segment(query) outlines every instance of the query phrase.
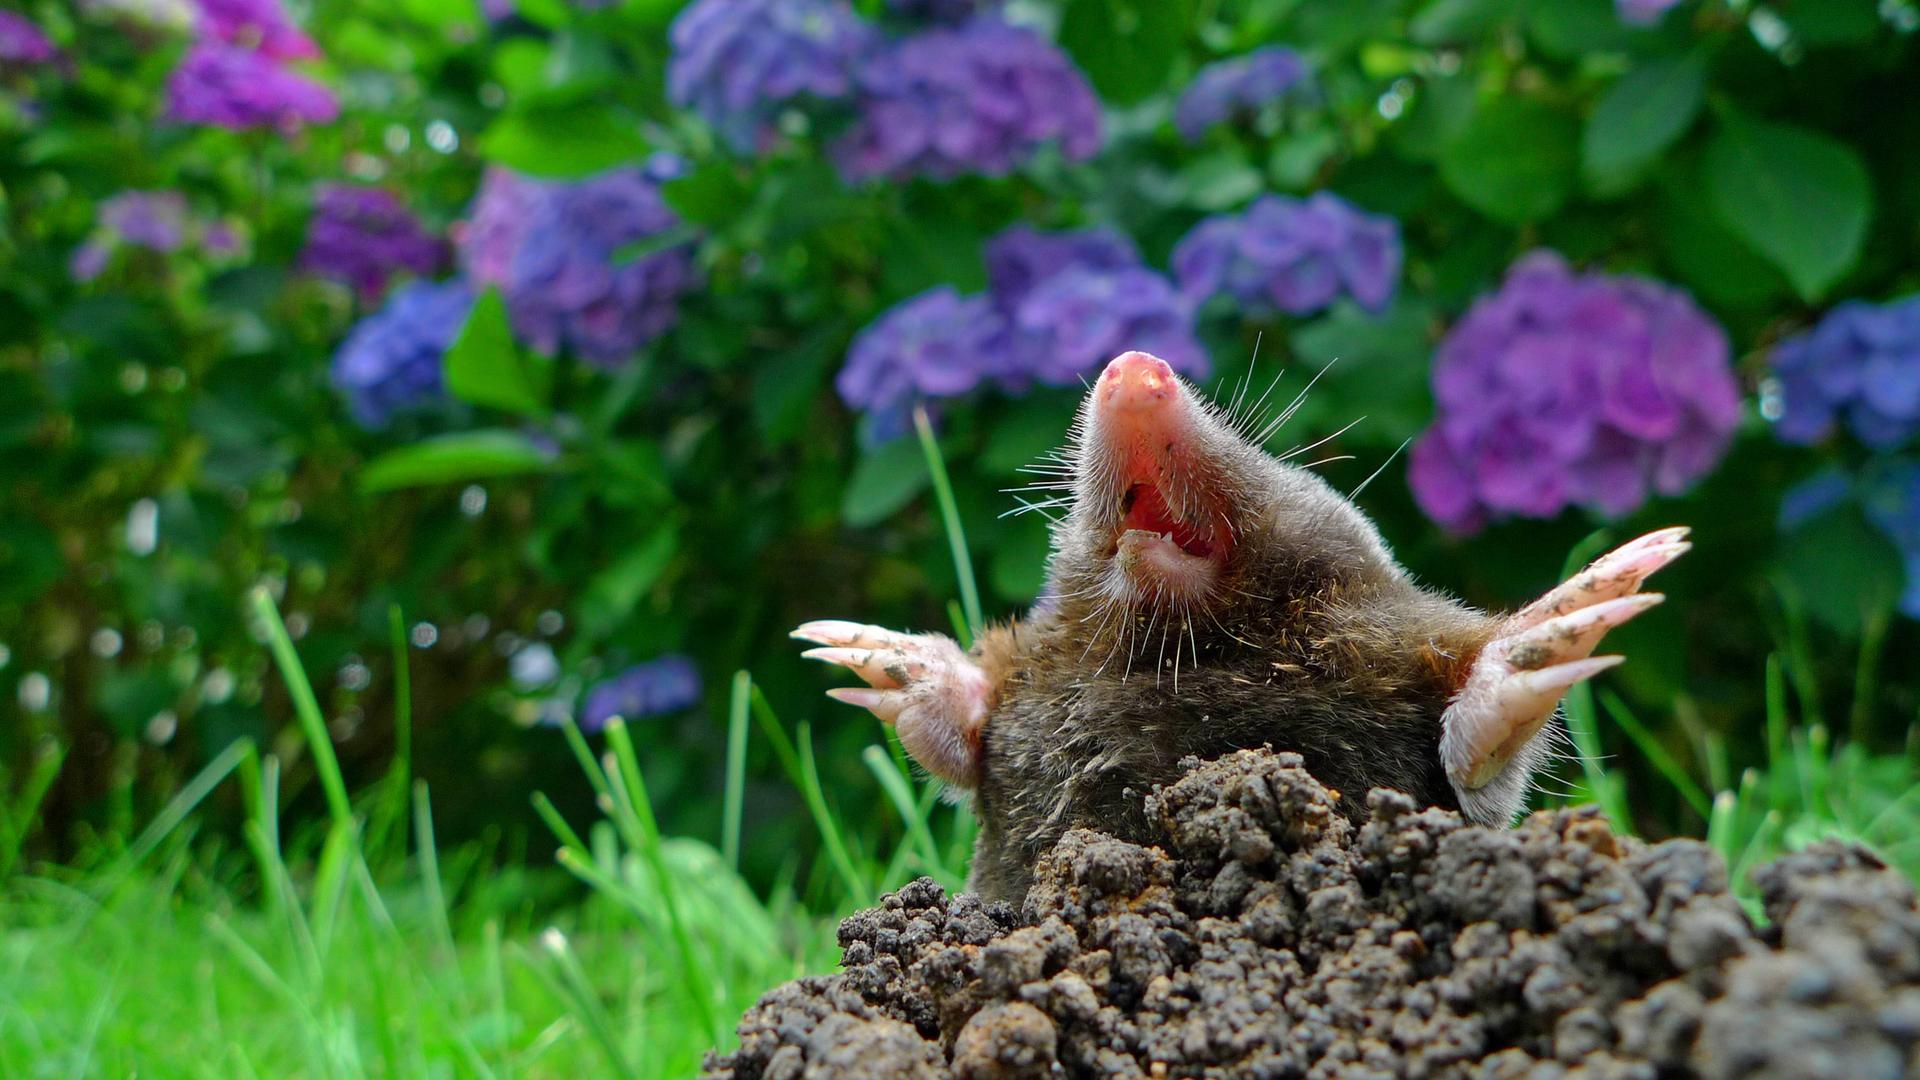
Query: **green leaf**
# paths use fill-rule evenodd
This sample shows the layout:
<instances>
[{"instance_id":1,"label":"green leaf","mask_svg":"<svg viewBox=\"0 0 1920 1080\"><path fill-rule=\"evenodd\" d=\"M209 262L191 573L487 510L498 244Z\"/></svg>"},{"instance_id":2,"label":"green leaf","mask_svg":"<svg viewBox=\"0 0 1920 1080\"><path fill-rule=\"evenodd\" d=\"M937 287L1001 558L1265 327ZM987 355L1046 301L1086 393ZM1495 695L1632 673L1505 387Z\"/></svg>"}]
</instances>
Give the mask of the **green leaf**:
<instances>
[{"instance_id":1,"label":"green leaf","mask_svg":"<svg viewBox=\"0 0 1920 1080\"><path fill-rule=\"evenodd\" d=\"M1317 129L1296 134L1276 137L1267 164L1267 173L1276 187L1292 191L1304 191L1316 186L1314 182L1326 162L1340 151L1339 136L1331 130Z\"/></svg>"},{"instance_id":2,"label":"green leaf","mask_svg":"<svg viewBox=\"0 0 1920 1080\"><path fill-rule=\"evenodd\" d=\"M477 25L480 13L476 0L403 0L400 6L407 16L420 23L440 28Z\"/></svg>"},{"instance_id":3,"label":"green leaf","mask_svg":"<svg viewBox=\"0 0 1920 1080\"><path fill-rule=\"evenodd\" d=\"M531 176L569 179L581 177L644 158L650 148L635 124L604 105L588 102L549 104L517 109L498 118L480 137L479 149L490 160Z\"/></svg>"},{"instance_id":4,"label":"green leaf","mask_svg":"<svg viewBox=\"0 0 1920 1080\"><path fill-rule=\"evenodd\" d=\"M1458 74L1431 79L1420 85L1412 107L1403 118L1389 129L1389 136L1400 155L1415 161L1429 161L1437 158L1445 146L1458 136L1471 121L1478 107L1477 91L1472 76Z\"/></svg>"},{"instance_id":5,"label":"green leaf","mask_svg":"<svg viewBox=\"0 0 1920 1080\"><path fill-rule=\"evenodd\" d=\"M1527 24L1534 40L1543 52L1557 59L1576 60L1593 53L1616 51L1626 46L1635 30L1620 20L1614 0L1531 0Z\"/></svg>"},{"instance_id":6,"label":"green leaf","mask_svg":"<svg viewBox=\"0 0 1920 1080\"><path fill-rule=\"evenodd\" d=\"M463 328L443 359L446 388L457 398L470 403L524 413L535 413L544 410L548 384L547 370L524 356L514 342L505 305L496 287L489 287L477 298Z\"/></svg>"},{"instance_id":7,"label":"green leaf","mask_svg":"<svg viewBox=\"0 0 1920 1080\"><path fill-rule=\"evenodd\" d=\"M1298 4L1287 24L1284 40L1313 48L1327 54L1343 53L1370 38L1391 36L1391 24L1399 15L1402 0L1317 0Z\"/></svg>"},{"instance_id":8,"label":"green leaf","mask_svg":"<svg viewBox=\"0 0 1920 1080\"><path fill-rule=\"evenodd\" d=\"M1597 105L1583 132L1581 151L1583 174L1589 187L1599 194L1622 194L1693 125L1704 99L1707 72L1703 60L1691 56L1682 58L1664 57L1645 61L1618 80Z\"/></svg>"},{"instance_id":9,"label":"green leaf","mask_svg":"<svg viewBox=\"0 0 1920 1080\"><path fill-rule=\"evenodd\" d=\"M382 454L361 469L360 482L363 491L378 492L410 487L463 482L492 477L556 471L559 463L555 454L537 445L519 432L501 429L485 429L430 438Z\"/></svg>"},{"instance_id":10,"label":"green leaf","mask_svg":"<svg viewBox=\"0 0 1920 1080\"><path fill-rule=\"evenodd\" d=\"M975 465L981 472L998 477L1030 476L1029 482L1038 482L1047 478L1020 472L1024 467L1045 463L1041 456L1066 444L1077 401L1066 394L1052 391L1035 391L1010 404L993 422ZM1045 492L1029 496L1029 502L1045 497Z\"/></svg>"},{"instance_id":11,"label":"green leaf","mask_svg":"<svg viewBox=\"0 0 1920 1080\"><path fill-rule=\"evenodd\" d=\"M1874 615L1892 610L1901 593L1905 579L1899 550L1852 504L1818 517L1782 536L1779 548L1779 587L1793 594L1806 610L1837 631L1852 637Z\"/></svg>"},{"instance_id":12,"label":"green leaf","mask_svg":"<svg viewBox=\"0 0 1920 1080\"><path fill-rule=\"evenodd\" d=\"M751 405L753 419L763 438L771 445L782 445L801 435L814 397L821 388L833 363L843 355L846 340L844 326L829 322L823 324L782 354L768 358L752 378Z\"/></svg>"},{"instance_id":13,"label":"green leaf","mask_svg":"<svg viewBox=\"0 0 1920 1080\"><path fill-rule=\"evenodd\" d=\"M1517 226L1549 218L1563 206L1573 187L1577 160L1578 123L1572 116L1535 101L1524 99L1502 99L1485 106L1440 153L1441 178L1460 199L1491 219Z\"/></svg>"},{"instance_id":14,"label":"green leaf","mask_svg":"<svg viewBox=\"0 0 1920 1080\"><path fill-rule=\"evenodd\" d=\"M618 628L633 612L649 589L658 582L678 549L678 530L676 525L666 524L656 530L645 540L593 577L582 594L577 611L581 630L589 638L603 637Z\"/></svg>"},{"instance_id":15,"label":"green leaf","mask_svg":"<svg viewBox=\"0 0 1920 1080\"><path fill-rule=\"evenodd\" d=\"M1133 104L1163 88L1186 38L1189 0L1069 0L1061 19L1058 43L1076 60L1104 99L1120 104Z\"/></svg>"},{"instance_id":16,"label":"green leaf","mask_svg":"<svg viewBox=\"0 0 1920 1080\"><path fill-rule=\"evenodd\" d=\"M1192 160L1179 171L1176 179L1183 192L1182 203L1205 212L1217 212L1237 206L1259 194L1265 185L1261 171L1249 164L1241 153L1231 150L1222 150Z\"/></svg>"},{"instance_id":17,"label":"green leaf","mask_svg":"<svg viewBox=\"0 0 1920 1080\"><path fill-rule=\"evenodd\" d=\"M1411 19L1408 25L1408 37L1417 44L1431 46L1467 41L1483 36L1488 29L1509 17L1517 8L1517 0L1432 0Z\"/></svg>"},{"instance_id":18,"label":"green leaf","mask_svg":"<svg viewBox=\"0 0 1920 1080\"><path fill-rule=\"evenodd\" d=\"M923 451L915 438L908 436L892 440L867 452L856 464L843 496L842 517L846 524L856 527L869 527L884 520L903 507L929 485L930 479Z\"/></svg>"},{"instance_id":19,"label":"green leaf","mask_svg":"<svg viewBox=\"0 0 1920 1080\"><path fill-rule=\"evenodd\" d=\"M703 164L686 174L666 182L661 186L662 196L671 208L690 224L715 226L735 218L754 194L739 178L731 165L717 161Z\"/></svg>"},{"instance_id":20,"label":"green leaf","mask_svg":"<svg viewBox=\"0 0 1920 1080\"><path fill-rule=\"evenodd\" d=\"M1703 165L1706 186L1717 214L1728 229L1779 268L1804 300L1818 300L1857 263L1872 212L1872 194L1867 170L1853 149L1825 135L1798 127L1760 120L1728 111L1706 150Z\"/></svg>"}]
</instances>

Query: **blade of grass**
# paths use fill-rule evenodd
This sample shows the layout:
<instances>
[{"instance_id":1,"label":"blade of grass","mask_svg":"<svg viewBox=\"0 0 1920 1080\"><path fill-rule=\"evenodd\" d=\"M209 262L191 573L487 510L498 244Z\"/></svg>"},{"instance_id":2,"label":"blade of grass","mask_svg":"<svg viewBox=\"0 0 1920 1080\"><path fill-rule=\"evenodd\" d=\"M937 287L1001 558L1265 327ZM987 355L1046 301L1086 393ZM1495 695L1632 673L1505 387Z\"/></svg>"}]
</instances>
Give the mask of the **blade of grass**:
<instances>
[{"instance_id":1,"label":"blade of grass","mask_svg":"<svg viewBox=\"0 0 1920 1080\"><path fill-rule=\"evenodd\" d=\"M1667 780L1703 820L1710 819L1713 809L1711 799L1696 781L1667 749L1632 713L1620 696L1609 690L1600 695L1602 702L1615 723L1626 733L1643 755Z\"/></svg>"},{"instance_id":2,"label":"blade of grass","mask_svg":"<svg viewBox=\"0 0 1920 1080\"><path fill-rule=\"evenodd\" d=\"M33 824L37 819L40 805L56 780L65 760L67 748L49 740L35 757L18 801L11 810L7 810L4 801L0 801L0 816L6 820L0 827L0 879L4 879L17 863Z\"/></svg>"},{"instance_id":3,"label":"blade of grass","mask_svg":"<svg viewBox=\"0 0 1920 1080\"><path fill-rule=\"evenodd\" d=\"M615 1076L632 1078L635 1073L613 1032L613 1025L590 982L574 957L565 935L555 928L550 928L541 935L541 944L561 974L557 979L541 964L529 962L528 966L556 998L566 1005L587 1031L604 1055Z\"/></svg>"},{"instance_id":4,"label":"blade of grass","mask_svg":"<svg viewBox=\"0 0 1920 1080\"><path fill-rule=\"evenodd\" d=\"M900 815L914 846L919 852L926 870L937 877L948 878L926 819L915 804L910 781L900 772L891 756L879 745L871 745L863 751L862 759ZM951 881L943 880L943 884L953 887Z\"/></svg>"},{"instance_id":5,"label":"blade of grass","mask_svg":"<svg viewBox=\"0 0 1920 1080\"><path fill-rule=\"evenodd\" d=\"M1893 614L1891 607L1882 605L1868 615L1864 622L1856 667L1848 730L1853 742L1863 746L1871 745L1873 712L1878 672Z\"/></svg>"},{"instance_id":6,"label":"blade of grass","mask_svg":"<svg viewBox=\"0 0 1920 1080\"><path fill-rule=\"evenodd\" d=\"M757 685L751 688L750 700L754 714L792 780L801 792L829 854L829 858L847 891L847 899L853 903L863 903L871 899L871 891L856 871L840 829L827 807L813 758L809 728L803 724L799 730L801 744L798 750Z\"/></svg>"},{"instance_id":7,"label":"blade of grass","mask_svg":"<svg viewBox=\"0 0 1920 1080\"><path fill-rule=\"evenodd\" d=\"M927 413L923 405L915 405L914 422L927 462L937 500L943 519L955 567L957 584L968 630L967 640L962 642L962 648L970 647L971 641L983 628L984 618L964 531L945 465Z\"/></svg>"},{"instance_id":8,"label":"blade of grass","mask_svg":"<svg viewBox=\"0 0 1920 1080\"><path fill-rule=\"evenodd\" d=\"M722 849L724 861L729 868L738 871L744 799L745 773L751 686L751 678L746 670L735 672L731 686L722 824Z\"/></svg>"},{"instance_id":9,"label":"blade of grass","mask_svg":"<svg viewBox=\"0 0 1920 1080\"><path fill-rule=\"evenodd\" d=\"M270 650L293 702L296 714L315 760L315 768L323 787L331 815L337 825L351 826L353 816L341 772L315 695L272 597L263 586L252 590L253 607L267 635Z\"/></svg>"},{"instance_id":10,"label":"blade of grass","mask_svg":"<svg viewBox=\"0 0 1920 1080\"><path fill-rule=\"evenodd\" d=\"M115 884L131 872L177 828L181 825L199 804L245 760L255 756L253 740L243 737L233 741L210 761L171 798L120 858L116 868L107 874L106 880Z\"/></svg>"},{"instance_id":11,"label":"blade of grass","mask_svg":"<svg viewBox=\"0 0 1920 1080\"><path fill-rule=\"evenodd\" d=\"M441 874L428 785L424 779L413 781L413 821L420 878L427 900L431 924L442 962L449 964L456 962L457 953L451 928Z\"/></svg>"}]
</instances>

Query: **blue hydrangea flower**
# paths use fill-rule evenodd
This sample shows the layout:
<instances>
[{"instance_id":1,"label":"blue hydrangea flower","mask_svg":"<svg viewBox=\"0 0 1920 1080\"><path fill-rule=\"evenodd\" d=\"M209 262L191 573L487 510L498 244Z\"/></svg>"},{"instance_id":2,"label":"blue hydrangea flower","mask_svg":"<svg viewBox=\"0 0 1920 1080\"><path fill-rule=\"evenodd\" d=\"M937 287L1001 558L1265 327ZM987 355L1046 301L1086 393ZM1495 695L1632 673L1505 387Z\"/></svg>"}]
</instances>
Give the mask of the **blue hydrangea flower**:
<instances>
[{"instance_id":1,"label":"blue hydrangea flower","mask_svg":"<svg viewBox=\"0 0 1920 1080\"><path fill-rule=\"evenodd\" d=\"M59 50L37 24L24 16L10 11L0 11L0 74L50 64L60 57Z\"/></svg>"},{"instance_id":2,"label":"blue hydrangea flower","mask_svg":"<svg viewBox=\"0 0 1920 1080\"><path fill-rule=\"evenodd\" d=\"M1175 110L1175 125L1187 142L1198 143L1212 126L1273 103L1306 84L1308 69L1296 52L1283 46L1269 46L1239 57L1215 62L1202 68L1179 97Z\"/></svg>"},{"instance_id":3,"label":"blue hydrangea flower","mask_svg":"<svg viewBox=\"0 0 1920 1080\"><path fill-rule=\"evenodd\" d=\"M889 434L904 430L906 413L916 401L958 396L969 392L987 378L1007 374L1008 348L1005 319L985 296L964 297L948 285L929 290L891 308L855 336L835 385L841 397L851 406L876 418L877 425Z\"/></svg>"},{"instance_id":4,"label":"blue hydrangea flower","mask_svg":"<svg viewBox=\"0 0 1920 1080\"><path fill-rule=\"evenodd\" d=\"M629 668L593 687L587 695L580 719L581 730L592 732L602 730L616 717L626 721L634 721L680 711L698 704L703 694L703 685L698 669L689 657L679 654L669 654Z\"/></svg>"},{"instance_id":5,"label":"blue hydrangea flower","mask_svg":"<svg viewBox=\"0 0 1920 1080\"><path fill-rule=\"evenodd\" d=\"M607 367L622 363L677 322L679 298L697 283L691 242L675 243L630 259L625 250L679 228L682 222L661 197L660 182L674 174L676 163L662 160L643 169L622 168L577 182L534 181L501 169L490 170L475 201L461 246L463 267L475 282L499 285L517 334L541 351L551 353L567 346L585 359Z\"/></svg>"},{"instance_id":6,"label":"blue hydrangea flower","mask_svg":"<svg viewBox=\"0 0 1920 1080\"><path fill-rule=\"evenodd\" d=\"M1673 288L1641 278L1575 273L1553 252L1537 252L1517 262L1498 291L1477 301L1439 344L1432 370L1436 417L1410 454L1410 479L1418 504L1435 521L1456 532L1472 532L1490 521L1514 516L1544 518L1577 504L1609 516L1624 516L1654 492L1671 495L1684 491L1716 465L1729 443L1741 408L1726 335L1688 296Z\"/></svg>"},{"instance_id":7,"label":"blue hydrangea flower","mask_svg":"<svg viewBox=\"0 0 1920 1080\"><path fill-rule=\"evenodd\" d=\"M1027 162L1042 145L1057 144L1069 160L1084 160L1098 152L1102 137L1098 99L1084 76L1063 51L1032 32L987 16L953 27L937 27L903 38L867 62L859 71L858 120L833 149L841 171L849 179L930 177L943 180L964 174L1006 175Z\"/></svg>"},{"instance_id":8,"label":"blue hydrangea flower","mask_svg":"<svg viewBox=\"0 0 1920 1080\"><path fill-rule=\"evenodd\" d=\"M255 50L208 40L194 45L169 75L166 85L166 116L172 121L244 130L271 126L290 132L308 124L331 123L340 113L337 99L328 87L283 65L281 61Z\"/></svg>"},{"instance_id":9,"label":"blue hydrangea flower","mask_svg":"<svg viewBox=\"0 0 1920 1080\"><path fill-rule=\"evenodd\" d=\"M1781 440L1802 445L1823 441L1841 421L1867 446L1883 450L1905 442L1920 430L1920 298L1919 294L1880 306L1855 300L1839 305L1809 332L1783 341L1772 352L1772 365L1779 381L1781 414L1774 427Z\"/></svg>"},{"instance_id":10,"label":"blue hydrangea flower","mask_svg":"<svg viewBox=\"0 0 1920 1080\"><path fill-rule=\"evenodd\" d=\"M361 320L343 342L333 361L332 374L335 385L345 397L356 420L366 428L384 427L395 415L437 401L443 394L442 358L463 327L474 298L471 288L461 281L439 283L413 281L395 290L382 310Z\"/></svg>"},{"instance_id":11,"label":"blue hydrangea flower","mask_svg":"<svg viewBox=\"0 0 1920 1080\"><path fill-rule=\"evenodd\" d=\"M267 57L284 60L315 59L321 54L315 42L291 20L279 0L195 0L200 12L199 32L202 36L256 51Z\"/></svg>"},{"instance_id":12,"label":"blue hydrangea flower","mask_svg":"<svg viewBox=\"0 0 1920 1080\"><path fill-rule=\"evenodd\" d=\"M671 53L667 75L668 94L674 103L697 113L740 153L764 149L776 138L775 119L783 108L804 98L827 102L842 99L852 93L855 67L876 45L876 32L843 0L697 0L676 17L669 31Z\"/></svg>"},{"instance_id":13,"label":"blue hydrangea flower","mask_svg":"<svg viewBox=\"0 0 1920 1080\"><path fill-rule=\"evenodd\" d=\"M1320 192L1305 200L1275 195L1262 196L1240 214L1215 215L1195 226L1176 246L1171 262L1182 292L1196 304L1222 292L1233 297L1243 309L1259 314L1277 311L1302 316L1323 310L1344 294L1368 310L1379 311L1391 301L1398 283L1403 255L1397 222L1390 217L1368 214L1332 193Z\"/></svg>"},{"instance_id":14,"label":"blue hydrangea flower","mask_svg":"<svg viewBox=\"0 0 1920 1080\"><path fill-rule=\"evenodd\" d=\"M997 305L1006 310L1016 309L1036 286L1070 268L1093 270L1120 270L1141 265L1142 259L1132 239L1114 228L1102 227L1044 233L1022 223L1005 229L987 243L984 255L990 290Z\"/></svg>"}]
</instances>

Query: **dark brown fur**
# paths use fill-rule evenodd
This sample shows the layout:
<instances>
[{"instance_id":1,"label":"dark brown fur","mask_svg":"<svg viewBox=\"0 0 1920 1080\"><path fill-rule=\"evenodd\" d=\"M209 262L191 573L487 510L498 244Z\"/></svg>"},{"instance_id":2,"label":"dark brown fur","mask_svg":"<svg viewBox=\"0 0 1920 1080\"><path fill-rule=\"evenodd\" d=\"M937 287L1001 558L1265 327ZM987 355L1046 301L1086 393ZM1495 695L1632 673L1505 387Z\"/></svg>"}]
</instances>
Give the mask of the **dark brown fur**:
<instances>
[{"instance_id":1,"label":"dark brown fur","mask_svg":"<svg viewBox=\"0 0 1920 1080\"><path fill-rule=\"evenodd\" d=\"M1315 475L1280 462L1249 443L1224 416L1196 401L1195 455L1167 458L1161 478L1174 498L1190 488L1221 502L1235 538L1218 581L1204 599L1184 606L1150 600L1108 604L1118 495L1084 411L1065 463L1073 494L1068 514L1055 526L1048 595L1025 620L984 634L974 653L1001 686L983 733L981 781L974 802L981 826L970 885L990 897L1017 899L1025 893L1036 859L1070 828L1085 826L1139 842L1153 840L1141 802L1152 786L1176 780L1182 757L1215 758L1235 749L1267 746L1300 753L1315 776L1341 793L1351 814L1360 815L1368 789L1396 787L1431 805L1460 806L1438 757L1441 713L1497 624L1496 618L1418 586L1392 558L1368 518ZM1508 770L1518 775L1479 816L1508 818L1517 807L1537 754Z\"/></svg>"}]
</instances>

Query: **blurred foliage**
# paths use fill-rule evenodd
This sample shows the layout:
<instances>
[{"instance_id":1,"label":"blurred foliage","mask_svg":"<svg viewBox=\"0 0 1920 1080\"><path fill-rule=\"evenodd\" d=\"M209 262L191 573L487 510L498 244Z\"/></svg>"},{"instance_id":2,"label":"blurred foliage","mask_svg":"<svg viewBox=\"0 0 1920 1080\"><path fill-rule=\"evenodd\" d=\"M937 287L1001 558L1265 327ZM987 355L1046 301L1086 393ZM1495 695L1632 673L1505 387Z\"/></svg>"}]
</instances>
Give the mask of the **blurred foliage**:
<instances>
[{"instance_id":1,"label":"blurred foliage","mask_svg":"<svg viewBox=\"0 0 1920 1080\"><path fill-rule=\"evenodd\" d=\"M332 0L296 10L326 56L314 69L341 94L341 120L283 135L156 123L162 84L180 49L45 0L27 6L69 57L65 69L0 86L0 701L0 760L15 791L35 782L34 762L64 756L28 848L56 855L94 830L118 830L241 735L292 759L283 787L316 817L325 804L242 598L263 585L286 613L352 787L382 773L392 750L388 607L406 611L413 650L416 770L433 783L441 829L455 837L526 830L534 787L581 814L592 799L559 732L538 725L601 677L668 650L693 654L714 689L745 667L791 720L813 720L824 784L843 809L883 805L858 751L876 737L871 718L817 702L830 677L799 662L784 633L803 618L845 615L898 626L945 627L956 581L919 448L909 439L870 445L829 385L853 333L895 302L940 283L979 289L983 240L1010 224L1119 226L1158 264L1198 219L1269 191L1329 190L1401 221L1408 259L1399 298L1378 318L1344 305L1306 321L1204 320L1217 391L1285 369L1284 394L1336 359L1274 448L1309 444L1348 425L1323 472L1345 490L1385 467L1360 500L1421 578L1491 606L1537 594L1595 522L1570 515L1450 541L1417 514L1393 454L1431 415L1426 369L1437 334L1521 252L1548 245L1576 262L1653 275L1683 286L1728 329L1750 390L1761 388L1764 349L1842 297L1896 295L1920 283L1920 64L1910 1L1688 2L1649 28L1623 24L1609 0L1029 0L1017 9L1053 29L1108 104L1106 149L1084 164L1045 156L1010 178L847 186L804 134L744 161L664 100L667 0L587 6L523 0L517 16L489 24L470 0ZM364 306L349 290L294 269L317 184L349 178L393 186L437 228L455 224L489 161L546 177L579 177L664 149L692 162L665 193L699 237L704 286L683 302L678 326L616 372L536 357L512 340L499 305L483 298L447 362L455 411L371 434L353 424L327 379L329 357ZM1618 633L1630 663L1612 685L1683 756L1706 744L1758 759L1764 657L1782 652L1808 718L1863 668L1881 673L1852 735L1884 749L1902 746L1920 694L1908 657L1920 639L1892 610L1898 554L1863 527L1776 535L1778 494L1829 456L1775 445L1756 409L1733 453L1704 486L1607 528L1692 523L1699 550L1661 577L1675 601ZM1037 592L1046 539L1036 515L1003 518L1021 466L1060 442L1077 394L1046 389L948 404L939 435L992 616L1014 613ZM1170 126L1173 97L1201 64L1281 41L1311 60L1319 104L1186 145ZM129 251L90 285L68 276L101 201L125 189L179 189L199 214L241 223L245 255L223 261ZM633 728L667 831L709 832L721 809L726 703L713 691L703 709ZM755 746L746 791L745 861L765 874L810 841L813 827L771 754ZM1654 832L1699 826L1680 794L1660 788L1635 806ZM558 676L517 685L508 662L533 642L555 650Z\"/></svg>"}]
</instances>

